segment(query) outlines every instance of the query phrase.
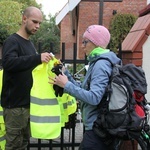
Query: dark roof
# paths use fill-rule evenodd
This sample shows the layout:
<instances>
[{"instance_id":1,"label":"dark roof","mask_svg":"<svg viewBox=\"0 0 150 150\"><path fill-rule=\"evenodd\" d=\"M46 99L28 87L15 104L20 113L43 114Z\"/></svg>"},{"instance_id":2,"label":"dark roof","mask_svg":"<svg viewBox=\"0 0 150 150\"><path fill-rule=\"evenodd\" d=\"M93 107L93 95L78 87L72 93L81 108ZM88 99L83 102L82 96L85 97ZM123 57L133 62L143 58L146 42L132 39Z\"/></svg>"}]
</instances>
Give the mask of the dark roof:
<instances>
[{"instance_id":1,"label":"dark roof","mask_svg":"<svg viewBox=\"0 0 150 150\"><path fill-rule=\"evenodd\" d=\"M148 5L143 9L139 12L139 17L143 16L149 13L150 13L150 4Z\"/></svg>"}]
</instances>

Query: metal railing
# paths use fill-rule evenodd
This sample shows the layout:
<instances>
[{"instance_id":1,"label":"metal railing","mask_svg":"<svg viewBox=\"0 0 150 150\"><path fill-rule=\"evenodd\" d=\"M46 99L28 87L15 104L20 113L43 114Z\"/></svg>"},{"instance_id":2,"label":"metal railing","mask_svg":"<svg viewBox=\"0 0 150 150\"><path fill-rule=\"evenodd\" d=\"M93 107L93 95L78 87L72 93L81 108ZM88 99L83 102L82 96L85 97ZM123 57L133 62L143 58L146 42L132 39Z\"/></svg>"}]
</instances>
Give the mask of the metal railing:
<instances>
[{"instance_id":1,"label":"metal railing","mask_svg":"<svg viewBox=\"0 0 150 150\"><path fill-rule=\"evenodd\" d=\"M62 128L60 137L57 139L50 140L32 139L31 137L27 150L31 150L32 148L36 148L37 150L41 150L42 148L46 148L48 150L52 150L54 148L59 147L60 150L70 150L71 147L71 150L75 150L75 147L78 147L80 143L80 141L77 141L76 138L76 133L79 132L81 133L79 134L83 134L83 130L79 131L76 131L77 127L76 129L77 122L76 113L69 116L69 121L70 122L66 123L65 127ZM73 74L75 74L77 69L77 64L86 64L86 56L84 60L77 60L77 46L75 42L73 45L73 59L65 59L65 43L62 43L62 57L61 61L66 63L69 64L73 64ZM67 132L68 130L68 140L67 142L64 136L65 136L65 132ZM40 53L40 50L39 51Z\"/></svg>"}]
</instances>

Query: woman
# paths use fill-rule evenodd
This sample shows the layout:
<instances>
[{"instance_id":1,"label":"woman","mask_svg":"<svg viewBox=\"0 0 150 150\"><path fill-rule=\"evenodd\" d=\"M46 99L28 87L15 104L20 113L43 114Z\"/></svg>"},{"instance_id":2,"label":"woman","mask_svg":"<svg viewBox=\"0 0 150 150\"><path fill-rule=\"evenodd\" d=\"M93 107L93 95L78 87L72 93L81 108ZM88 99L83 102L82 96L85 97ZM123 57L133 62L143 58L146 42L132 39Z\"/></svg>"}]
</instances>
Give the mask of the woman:
<instances>
[{"instance_id":1,"label":"woman","mask_svg":"<svg viewBox=\"0 0 150 150\"><path fill-rule=\"evenodd\" d=\"M55 84L65 89L63 91L77 98L81 103L81 111L82 115L83 123L85 127L85 132L83 137L82 144L80 144L80 150L105 150L109 149L107 147L99 137L94 133L92 129L93 123L96 119L99 112L97 105L99 104L102 99L109 81L109 77L110 77L112 71L112 67L111 63L106 59L108 59L114 64L118 64L120 63L120 59L114 53L107 49L106 48L110 41L110 34L108 30L103 26L99 25L90 25L86 30L83 35L83 38L82 47L86 55L89 62L89 67L83 82L81 85L74 80L67 70L64 71L64 74L56 76L56 79L50 78L50 84ZM104 58L102 59L99 58Z\"/></svg>"}]
</instances>

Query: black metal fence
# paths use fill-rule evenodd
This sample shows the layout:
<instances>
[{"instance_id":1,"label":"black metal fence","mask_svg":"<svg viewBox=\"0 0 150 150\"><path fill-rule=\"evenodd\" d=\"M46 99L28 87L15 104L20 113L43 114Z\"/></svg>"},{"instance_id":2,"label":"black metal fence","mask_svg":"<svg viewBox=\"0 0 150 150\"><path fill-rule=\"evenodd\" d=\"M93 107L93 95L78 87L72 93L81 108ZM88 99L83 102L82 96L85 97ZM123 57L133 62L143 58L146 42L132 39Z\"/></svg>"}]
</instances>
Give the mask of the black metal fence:
<instances>
[{"instance_id":1,"label":"black metal fence","mask_svg":"<svg viewBox=\"0 0 150 150\"><path fill-rule=\"evenodd\" d=\"M83 135L83 130L79 131L80 130L76 131L77 129L77 125L78 121L76 116L78 115L75 113L69 116L69 121L70 122L66 123L65 127L62 128L60 137L57 139L52 140L48 140L32 139L31 137L27 150L31 150L33 148L37 150L42 150L43 148L47 150L52 150L57 147L61 150L75 150L75 147L78 147L80 143L80 140L79 142L77 138L76 140L76 133ZM77 57L77 45L75 42L73 45L73 59L65 59L65 43L62 43L62 57L61 61L66 63L69 64L73 64L73 74L75 74L77 69L77 64L85 64L87 63L86 58L82 60L78 60ZM65 133L67 134L66 136L68 136L67 138L68 140L66 141L65 137ZM49 48L52 49L52 48L53 47ZM40 50L39 51L40 53Z\"/></svg>"},{"instance_id":2,"label":"black metal fence","mask_svg":"<svg viewBox=\"0 0 150 150\"><path fill-rule=\"evenodd\" d=\"M80 142L76 140L76 133L80 132L80 134L83 134L84 130L78 131L76 131L77 127L76 129L77 121L78 121L76 117L76 113L71 115L70 115L68 124L67 122L66 125L66 126L62 128L60 137L58 139L50 140L49 140L31 139L29 144L27 150L31 150L32 148L36 148L36 150L43 150L42 148L46 149L47 150L52 150L57 147L58 148L61 150L75 150L75 148L79 146ZM73 64L73 73L74 75L77 71L77 64L85 64L86 66L87 62L86 57L82 60L80 59L79 61L77 58L77 45L75 42L73 45L73 59L65 59L65 43L62 43L62 57L61 61L66 63L69 64ZM121 44L119 44L118 53L118 57L122 58ZM68 136L67 134L69 140L67 141L65 141L65 132L68 132ZM50 46L50 51L53 52L53 48L51 43ZM41 45L39 45L39 52L41 52L40 49Z\"/></svg>"}]
</instances>

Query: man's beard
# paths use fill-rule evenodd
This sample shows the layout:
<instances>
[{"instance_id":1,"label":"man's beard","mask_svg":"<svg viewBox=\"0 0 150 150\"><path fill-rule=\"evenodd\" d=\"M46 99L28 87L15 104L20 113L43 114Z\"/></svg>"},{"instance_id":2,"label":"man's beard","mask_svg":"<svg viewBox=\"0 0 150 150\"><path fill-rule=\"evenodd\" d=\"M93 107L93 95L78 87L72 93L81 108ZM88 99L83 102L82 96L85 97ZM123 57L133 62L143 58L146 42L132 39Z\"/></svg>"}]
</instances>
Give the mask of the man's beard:
<instances>
[{"instance_id":1,"label":"man's beard","mask_svg":"<svg viewBox=\"0 0 150 150\"><path fill-rule=\"evenodd\" d=\"M28 35L34 35L36 33L34 33L29 30L28 29L26 26L25 30Z\"/></svg>"}]
</instances>

